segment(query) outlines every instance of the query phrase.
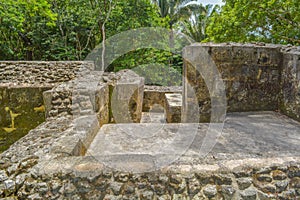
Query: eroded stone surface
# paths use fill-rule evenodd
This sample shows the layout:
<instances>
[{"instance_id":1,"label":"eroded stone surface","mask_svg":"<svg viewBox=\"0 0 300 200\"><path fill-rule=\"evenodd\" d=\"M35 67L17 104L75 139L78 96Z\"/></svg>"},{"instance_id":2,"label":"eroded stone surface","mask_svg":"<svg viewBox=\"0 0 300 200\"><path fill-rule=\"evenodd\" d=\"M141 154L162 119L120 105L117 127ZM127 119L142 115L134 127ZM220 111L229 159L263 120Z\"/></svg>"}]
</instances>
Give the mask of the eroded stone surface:
<instances>
[{"instance_id":1,"label":"eroded stone surface","mask_svg":"<svg viewBox=\"0 0 300 200\"><path fill-rule=\"evenodd\" d=\"M300 134L300 123L274 112L264 112L254 113L240 113L228 114L225 122L224 129L216 144L213 149L205 159L199 159L197 156L208 129L208 124L116 124L104 125L95 138L89 150L92 155L103 155L130 154L135 155L136 153L155 156L155 155L172 154L182 154L194 156L193 161L198 162L213 163L217 161L236 159L251 158L286 157L287 156L300 156ZM271 175L261 174L257 177L259 181L269 182L273 180ZM247 186L241 181L242 188L247 188L251 182L251 180ZM275 179L278 179L278 175L274 173ZM198 131L193 133L195 126ZM281 175L283 180L285 175Z\"/></svg>"},{"instance_id":2,"label":"eroded stone surface","mask_svg":"<svg viewBox=\"0 0 300 200\"><path fill-rule=\"evenodd\" d=\"M16 143L7 151L0 155L0 169L2 180L0 184L0 197L36 198L94 198L106 197L118 199L150 197L161 199L183 198L188 199L201 199L211 197L218 199L238 199L271 198L276 194L282 198L294 199L299 197L298 189L299 185L300 163L298 154L299 150L299 137L294 131L299 131L299 123L274 113L243 113L228 116L223 137L219 138L218 143L211 154L204 159L199 158L196 151L199 147L199 140L195 140L188 152L170 165L153 172L138 174L116 170L104 165L109 162L100 162L100 157L92 157L88 154L84 156L77 156L58 154L50 151L56 142L62 139L73 135L73 124L70 118L51 119ZM102 161L117 161L127 167L138 168L146 170L156 164L150 161L152 156L140 155L139 162L132 163L132 157L122 155L108 156L103 154ZM241 176L245 180L252 180L252 185L248 187L239 187L236 183L242 183L251 184L241 180ZM134 139L128 148L143 147L141 142ZM174 129L175 125L167 124L171 136L175 136ZM160 155L162 159L169 159L168 155ZM278 147L274 152L268 152L268 148L272 149ZM117 140L110 140L111 147ZM283 130L290 130L286 136ZM271 139L271 131L275 134ZM111 125L102 126L102 130L106 127ZM252 127L250 130L244 127ZM263 154L257 154L259 150ZM252 151L248 150L255 147Z\"/></svg>"}]
</instances>

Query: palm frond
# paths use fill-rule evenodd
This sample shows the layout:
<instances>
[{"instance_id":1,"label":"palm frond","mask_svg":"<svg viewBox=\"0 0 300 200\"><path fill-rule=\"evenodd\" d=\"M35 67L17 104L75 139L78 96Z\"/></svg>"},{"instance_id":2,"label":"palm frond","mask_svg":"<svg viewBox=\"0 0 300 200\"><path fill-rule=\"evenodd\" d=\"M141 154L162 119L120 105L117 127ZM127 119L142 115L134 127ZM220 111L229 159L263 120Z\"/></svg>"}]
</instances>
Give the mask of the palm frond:
<instances>
[{"instance_id":1,"label":"palm frond","mask_svg":"<svg viewBox=\"0 0 300 200\"><path fill-rule=\"evenodd\" d=\"M206 27L209 20L210 15L214 12L215 8L211 5L204 6L202 5L198 7L198 10L194 10L191 16L192 17L187 20L184 20L181 24L183 27L183 32L187 35L192 38L196 41L200 42L204 40L207 36L206 35Z\"/></svg>"}]
</instances>

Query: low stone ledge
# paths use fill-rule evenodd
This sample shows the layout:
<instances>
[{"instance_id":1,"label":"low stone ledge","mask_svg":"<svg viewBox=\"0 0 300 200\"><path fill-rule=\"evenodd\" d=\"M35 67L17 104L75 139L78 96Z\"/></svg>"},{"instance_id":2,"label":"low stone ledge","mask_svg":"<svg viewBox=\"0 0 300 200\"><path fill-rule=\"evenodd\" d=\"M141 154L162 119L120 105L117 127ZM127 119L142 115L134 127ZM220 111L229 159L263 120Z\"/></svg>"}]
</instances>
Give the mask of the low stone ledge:
<instances>
[{"instance_id":1,"label":"low stone ledge","mask_svg":"<svg viewBox=\"0 0 300 200\"><path fill-rule=\"evenodd\" d=\"M66 157L67 156L81 156L85 155L87 149L90 145L95 136L98 132L100 128L97 116L96 115L93 115L89 116L83 116L74 120L73 121L73 128L67 132L65 137L61 137L53 146L51 152L51 153Z\"/></svg>"},{"instance_id":2,"label":"low stone ledge","mask_svg":"<svg viewBox=\"0 0 300 200\"><path fill-rule=\"evenodd\" d=\"M145 196L151 195L151 198L162 199L183 198L189 200L195 199L212 198L220 199L261 198L278 196L283 199L294 199L299 197L298 188L299 179L296 173L300 171L300 159L288 157L280 160L276 158L250 160L246 159L239 161L229 169L225 170L218 165L178 165L174 164L161 170L145 173L134 173L117 171L107 167L94 158L88 157L75 157L59 158L52 160L46 160L41 162L31 169L31 173L35 175L35 180L26 179L27 182L31 182L32 189L30 190L27 184L22 185L17 193L17 197L28 198L30 194L42 198L50 198L56 196L67 198L75 198L79 196L82 198L103 199L119 199L134 198L141 199ZM284 180L288 184L283 191L278 188L279 184L275 179L267 183L257 180L257 176L264 172L266 176L280 170L287 176ZM237 173L250 180L250 186L240 188L237 184L241 178ZM41 187L42 183L48 184L47 192L42 192ZM11 193L5 188L2 194L7 195ZM267 187L276 189L268 192L266 190ZM293 174L293 176L288 176L288 174Z\"/></svg>"},{"instance_id":3,"label":"low stone ledge","mask_svg":"<svg viewBox=\"0 0 300 200\"><path fill-rule=\"evenodd\" d=\"M285 175L284 179L296 177L300 177L300 157L284 157L280 158L276 157L268 158L260 158L254 159L254 158L224 161L213 164L196 163L192 164L188 163L189 156L184 156L186 159L186 163L174 163L152 172L144 172L147 173L157 173L176 174L180 174L183 176L188 176L193 173L198 174L221 174L232 173L236 178L257 176L263 173L260 171L265 171L263 174L269 174L272 180L276 181L276 179L272 179L271 175L279 171ZM96 157L88 155L84 156L78 156L60 157L47 160L42 160L33 168L41 173L40 175L50 175L59 172L67 173L71 171L76 172L79 168L81 172L102 174L105 171L117 172L119 171L101 162L109 159L114 159L114 156L108 157L110 156ZM124 173L130 173L134 174L137 172L124 171ZM126 157L126 155L115 155L121 157ZM95 170L93 166L97 166L97 170ZM163 157L165 155L159 155ZM262 178L260 181L264 181ZM268 171L264 170L269 169Z\"/></svg>"},{"instance_id":4,"label":"low stone ledge","mask_svg":"<svg viewBox=\"0 0 300 200\"><path fill-rule=\"evenodd\" d=\"M153 172L137 173L115 170L101 161L111 159L107 157L100 158L87 155L81 156L54 157L46 153L40 153L32 157L33 152L39 152L33 146L40 147L45 150L65 136L67 137L68 130L72 130L74 123L65 118L63 119L50 120L39 127L41 132L33 131L18 143L12 146L9 150L2 154L0 160L8 164L1 163L0 172L0 198L12 197L12 196L25 199L38 198L46 199L58 197L62 198L117 199L135 198L140 199L150 195L152 198L161 199L184 198L190 200L200 198L235 199L256 197L260 198L277 196L283 199L295 199L300 197L298 186L300 177L300 157L278 157L237 159L218 161L206 164L188 155L168 166ZM48 135L57 139L49 143L31 143L20 146L24 142L40 136L39 141L43 141ZM239 183L242 178L249 180L250 186L239 187ZM18 151L14 148L18 146ZM191 160L196 161L191 164ZM281 180L277 180L279 176Z\"/></svg>"}]
</instances>

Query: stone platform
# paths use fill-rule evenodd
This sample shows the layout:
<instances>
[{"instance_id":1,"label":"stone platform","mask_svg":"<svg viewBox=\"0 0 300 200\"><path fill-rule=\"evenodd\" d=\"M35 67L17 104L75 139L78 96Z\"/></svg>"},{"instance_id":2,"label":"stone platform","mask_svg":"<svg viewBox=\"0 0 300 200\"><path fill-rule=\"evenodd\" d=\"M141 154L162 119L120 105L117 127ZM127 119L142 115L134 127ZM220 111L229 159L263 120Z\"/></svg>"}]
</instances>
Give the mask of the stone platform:
<instances>
[{"instance_id":1,"label":"stone platform","mask_svg":"<svg viewBox=\"0 0 300 200\"><path fill-rule=\"evenodd\" d=\"M19 115L24 111L38 115L46 113L46 121L31 131L0 154L0 199L99 199L103 200L144 199L154 200L245 199L249 200L268 199L300 199L300 123L275 112L248 112L252 111L278 111L300 122L300 100L299 96L300 78L300 51L298 47L276 45L236 44L192 44L184 50L183 87L173 88L144 87L142 79L136 83L137 77L126 70L119 73L111 73L96 71L93 62L0 62L0 84L4 91L12 90L9 95L3 95L0 116L3 130L13 130L21 127L19 123L23 116L31 122L30 115ZM222 102L215 102L215 98L221 95L212 88L220 88L212 74L196 67L203 66L207 69L217 69L224 83L227 103L227 112L247 112L227 114L222 135L208 129L224 124L166 124L168 112L166 94L173 93L182 93L183 111L194 102L189 93L189 88L194 90L198 101L201 122L209 122L212 105L223 106ZM43 94L44 102L42 107L41 94L37 96L38 103L33 105L27 100L31 93L27 90L18 95L19 86L31 88L46 86L53 89ZM115 115L123 117L129 114L133 122L143 122L140 124L107 124L115 122L129 122L117 119ZM10 118L17 115L16 121ZM23 101L11 101L18 98ZM188 118L195 118L192 113Z\"/></svg>"},{"instance_id":2,"label":"stone platform","mask_svg":"<svg viewBox=\"0 0 300 200\"><path fill-rule=\"evenodd\" d=\"M212 164L221 163L231 160L236 160L253 158L257 159L293 157L300 157L300 123L275 112L248 112L246 113L231 113L227 115L222 134L216 139L216 143L210 153L205 156L199 156L199 152L207 133L209 125L205 123L195 124L163 124L155 123L133 124L108 124L103 126L95 137L88 150L86 155L91 155L102 161L112 163L114 159L119 162L122 156L130 163L129 158L134 162L140 163L145 161L158 164L160 161L173 159L172 162L191 165L200 164ZM167 163L161 162L161 164L169 164ZM138 168L138 165L133 166Z\"/></svg>"}]
</instances>

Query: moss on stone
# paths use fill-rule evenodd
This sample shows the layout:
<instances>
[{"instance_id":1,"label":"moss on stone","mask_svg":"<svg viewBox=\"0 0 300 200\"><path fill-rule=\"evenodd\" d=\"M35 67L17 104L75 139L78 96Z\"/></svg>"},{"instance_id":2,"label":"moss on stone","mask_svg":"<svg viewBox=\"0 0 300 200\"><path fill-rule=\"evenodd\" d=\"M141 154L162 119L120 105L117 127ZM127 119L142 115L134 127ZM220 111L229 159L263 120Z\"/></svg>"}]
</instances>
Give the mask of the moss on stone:
<instances>
[{"instance_id":1,"label":"moss on stone","mask_svg":"<svg viewBox=\"0 0 300 200\"><path fill-rule=\"evenodd\" d=\"M29 88L20 87L16 88L12 88L2 87L0 89L0 93L2 97L0 107L1 114L0 121L0 152L2 152L8 148L12 144L28 133L29 131L45 121L45 112L41 109L36 108L43 108L43 103L42 92L46 90L46 88L33 87ZM18 113L19 115L14 117L14 124L12 127L12 117L10 111L13 113Z\"/></svg>"}]
</instances>

